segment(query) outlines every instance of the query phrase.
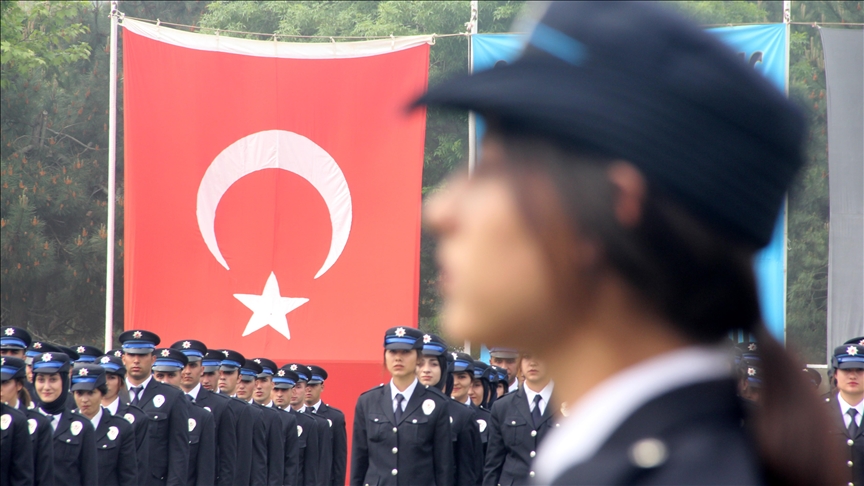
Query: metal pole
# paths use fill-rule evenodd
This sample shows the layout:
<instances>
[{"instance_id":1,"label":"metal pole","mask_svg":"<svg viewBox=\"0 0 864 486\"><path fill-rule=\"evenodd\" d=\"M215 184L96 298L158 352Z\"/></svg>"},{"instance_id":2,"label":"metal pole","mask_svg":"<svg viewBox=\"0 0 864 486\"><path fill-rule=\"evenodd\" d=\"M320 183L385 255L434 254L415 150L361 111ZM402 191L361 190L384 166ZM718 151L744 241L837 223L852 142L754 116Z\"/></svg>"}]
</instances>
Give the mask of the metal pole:
<instances>
[{"instance_id":1,"label":"metal pole","mask_svg":"<svg viewBox=\"0 0 864 486\"><path fill-rule=\"evenodd\" d=\"M469 178L473 173L476 166L476 115L473 111L469 111L468 118L468 160ZM473 35L478 33L478 22L479 0L471 0L470 5L471 11L469 23L467 25L469 32L469 73L473 74L473 66L474 62L473 55ZM467 340L464 343L464 353L471 354L471 342Z\"/></svg>"},{"instance_id":2,"label":"metal pole","mask_svg":"<svg viewBox=\"0 0 864 486\"><path fill-rule=\"evenodd\" d=\"M118 17L117 1L112 1L111 4L109 86L109 122L108 163L109 170L108 179L107 218L106 299L105 324L105 350L113 349L113 311L114 289L115 241L116 162L116 143L117 121L116 113L117 97L117 39Z\"/></svg>"},{"instance_id":3,"label":"metal pole","mask_svg":"<svg viewBox=\"0 0 864 486\"><path fill-rule=\"evenodd\" d=\"M785 345L787 341L787 324L786 307L788 279L788 208L788 192L784 199L783 205L784 217L783 240L783 314L784 321L783 338L783 344ZM789 93L790 69L791 17L791 0L783 0L783 22L785 25L785 56L786 60L785 65L785 93L788 98Z\"/></svg>"}]
</instances>

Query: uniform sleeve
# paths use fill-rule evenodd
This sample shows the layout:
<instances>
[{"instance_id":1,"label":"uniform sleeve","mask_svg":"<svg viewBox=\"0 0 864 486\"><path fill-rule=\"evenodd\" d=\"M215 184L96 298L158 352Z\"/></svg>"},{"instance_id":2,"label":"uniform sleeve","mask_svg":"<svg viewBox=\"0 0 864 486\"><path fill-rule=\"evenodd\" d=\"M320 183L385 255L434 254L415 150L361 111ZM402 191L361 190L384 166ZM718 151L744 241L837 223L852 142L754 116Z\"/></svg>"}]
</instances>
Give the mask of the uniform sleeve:
<instances>
[{"instance_id":1,"label":"uniform sleeve","mask_svg":"<svg viewBox=\"0 0 864 486\"><path fill-rule=\"evenodd\" d=\"M502 402L497 402L493 404L491 415L491 423L488 425L489 431L483 476L483 486L494 486L498 484L502 470L507 451L504 443L501 428L502 416L505 410Z\"/></svg>"},{"instance_id":2,"label":"uniform sleeve","mask_svg":"<svg viewBox=\"0 0 864 486\"><path fill-rule=\"evenodd\" d=\"M149 471L149 436L148 423L149 421L145 415L137 409L132 410L131 405L128 413L135 418L134 426L135 430L136 450L136 454L138 469L138 484L141 486L147 486L149 483L150 472Z\"/></svg>"},{"instance_id":3,"label":"uniform sleeve","mask_svg":"<svg viewBox=\"0 0 864 486\"><path fill-rule=\"evenodd\" d=\"M251 470L253 463L253 443L254 427L252 414L250 409L238 402L236 403L241 406L234 408L237 424L236 434L237 440L237 461L235 465L234 484L249 484L251 476Z\"/></svg>"},{"instance_id":4,"label":"uniform sleeve","mask_svg":"<svg viewBox=\"0 0 864 486\"><path fill-rule=\"evenodd\" d=\"M117 467L119 482L119 486L135 486L138 482L138 468L136 452L136 440L134 427L123 419L118 418L126 424L120 429L122 434L121 439Z\"/></svg>"},{"instance_id":5,"label":"uniform sleeve","mask_svg":"<svg viewBox=\"0 0 864 486\"><path fill-rule=\"evenodd\" d=\"M284 450L285 454L284 465L283 484L287 486L296 486L298 483L299 471L299 443L296 425L296 420L293 416L280 411L279 413L288 417L281 419L285 424L284 434Z\"/></svg>"},{"instance_id":6,"label":"uniform sleeve","mask_svg":"<svg viewBox=\"0 0 864 486\"><path fill-rule=\"evenodd\" d=\"M268 437L268 483L272 486L281 486L284 478L284 467L285 453L284 449L285 445L282 430L282 423L278 416L268 413L262 413L263 418L270 422Z\"/></svg>"},{"instance_id":7,"label":"uniform sleeve","mask_svg":"<svg viewBox=\"0 0 864 486\"><path fill-rule=\"evenodd\" d=\"M83 422L84 426L81 433L82 438L79 459L79 467L82 484L87 485L98 484L98 463L94 429L89 421Z\"/></svg>"},{"instance_id":8,"label":"uniform sleeve","mask_svg":"<svg viewBox=\"0 0 864 486\"><path fill-rule=\"evenodd\" d=\"M9 468L9 472L10 486L28 486L33 484L34 466L34 453L32 443L29 435L28 422L25 415L20 413L11 415L13 419L12 425L13 429L12 434L12 454L11 452L12 463ZM94 447L94 459L95 457L95 445L90 444Z\"/></svg>"},{"instance_id":9,"label":"uniform sleeve","mask_svg":"<svg viewBox=\"0 0 864 486\"><path fill-rule=\"evenodd\" d=\"M448 486L453 476L454 458L453 454L449 415L447 411L446 403L441 402L439 408L436 421L434 435L434 447L433 452L434 460L435 482L437 486Z\"/></svg>"},{"instance_id":10,"label":"uniform sleeve","mask_svg":"<svg viewBox=\"0 0 864 486\"><path fill-rule=\"evenodd\" d=\"M314 421L303 422L307 424L307 429L306 433L307 441L304 460L305 464L304 469L304 485L318 486L318 473L317 469L319 464L319 438L316 430ZM298 419L298 426L300 423L300 419Z\"/></svg>"},{"instance_id":11,"label":"uniform sleeve","mask_svg":"<svg viewBox=\"0 0 864 486\"><path fill-rule=\"evenodd\" d=\"M267 436L266 427L264 423L264 417L261 417L262 413L255 414L253 411L253 468L251 472L251 484L256 485L267 484L267 476L268 472L267 465ZM251 405L245 405L251 408Z\"/></svg>"},{"instance_id":12,"label":"uniform sleeve","mask_svg":"<svg viewBox=\"0 0 864 486\"><path fill-rule=\"evenodd\" d=\"M189 444L188 425L188 402L179 395L174 395L172 402L169 421L168 458L167 486L185 486L188 480Z\"/></svg>"},{"instance_id":13,"label":"uniform sleeve","mask_svg":"<svg viewBox=\"0 0 864 486\"><path fill-rule=\"evenodd\" d=\"M363 397L361 396L356 405L353 425L350 482L350 486L361 486L365 478L368 468L369 455L367 437L365 414L363 403Z\"/></svg>"},{"instance_id":14,"label":"uniform sleeve","mask_svg":"<svg viewBox=\"0 0 864 486\"><path fill-rule=\"evenodd\" d=\"M210 486L215 484L216 456L215 448L216 442L215 420L212 413L206 412L202 425L197 460L197 480L196 484L199 486Z\"/></svg>"},{"instance_id":15,"label":"uniform sleeve","mask_svg":"<svg viewBox=\"0 0 864 486\"><path fill-rule=\"evenodd\" d=\"M237 452L236 418L232 409L226 403L219 417L219 421L217 433L218 459L218 466L219 468L217 486L227 486L235 484L234 478L236 470Z\"/></svg>"},{"instance_id":16,"label":"uniform sleeve","mask_svg":"<svg viewBox=\"0 0 864 486\"><path fill-rule=\"evenodd\" d=\"M315 420L318 431L319 439L319 449L320 451L317 483L321 486L330 486L332 467L332 453L333 435L328 421L323 417L316 415L311 415Z\"/></svg>"},{"instance_id":17,"label":"uniform sleeve","mask_svg":"<svg viewBox=\"0 0 864 486\"><path fill-rule=\"evenodd\" d=\"M457 462L455 466L457 476L454 484L465 485L479 485L482 479L482 470L483 466L482 457L482 446L478 428L473 413L471 417L463 424L461 429L457 433L457 439L455 443L454 456Z\"/></svg>"},{"instance_id":18,"label":"uniform sleeve","mask_svg":"<svg viewBox=\"0 0 864 486\"><path fill-rule=\"evenodd\" d=\"M333 445L333 463L331 481L331 486L342 486L345 484L346 474L347 452L347 436L345 418L344 414L340 413L334 413L333 427L332 429L334 434Z\"/></svg>"},{"instance_id":19,"label":"uniform sleeve","mask_svg":"<svg viewBox=\"0 0 864 486\"><path fill-rule=\"evenodd\" d=\"M35 486L53 485L55 472L54 468L53 451L53 430L48 420L37 421L37 437L33 454L35 462Z\"/></svg>"}]
</instances>

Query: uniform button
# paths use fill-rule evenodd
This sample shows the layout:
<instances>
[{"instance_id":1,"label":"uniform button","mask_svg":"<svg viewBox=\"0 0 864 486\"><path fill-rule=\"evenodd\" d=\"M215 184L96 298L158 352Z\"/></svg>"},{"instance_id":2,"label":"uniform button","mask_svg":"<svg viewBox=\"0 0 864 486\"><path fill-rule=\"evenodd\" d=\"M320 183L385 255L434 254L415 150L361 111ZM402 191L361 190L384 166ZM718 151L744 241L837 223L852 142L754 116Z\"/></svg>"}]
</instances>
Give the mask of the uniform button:
<instances>
[{"instance_id":1,"label":"uniform button","mask_svg":"<svg viewBox=\"0 0 864 486\"><path fill-rule=\"evenodd\" d=\"M397 427L393 427L393 432L396 433L397 433L398 430Z\"/></svg>"},{"instance_id":2,"label":"uniform button","mask_svg":"<svg viewBox=\"0 0 864 486\"><path fill-rule=\"evenodd\" d=\"M632 463L641 468L651 468L656 467L665 462L668 456L667 448L663 442L657 439L651 438L647 438L639 441L632 446L630 450L630 458Z\"/></svg>"},{"instance_id":3,"label":"uniform button","mask_svg":"<svg viewBox=\"0 0 864 486\"><path fill-rule=\"evenodd\" d=\"M413 419L412 422L414 424L418 423L417 422L417 419Z\"/></svg>"},{"instance_id":4,"label":"uniform button","mask_svg":"<svg viewBox=\"0 0 864 486\"><path fill-rule=\"evenodd\" d=\"M537 433L537 431L536 430L532 430L530 435L533 437L536 437Z\"/></svg>"},{"instance_id":5,"label":"uniform button","mask_svg":"<svg viewBox=\"0 0 864 486\"><path fill-rule=\"evenodd\" d=\"M103 445L102 448L107 448L107 445Z\"/></svg>"},{"instance_id":6,"label":"uniform button","mask_svg":"<svg viewBox=\"0 0 864 486\"><path fill-rule=\"evenodd\" d=\"M533 478L534 476L535 478L535 473L534 471L530 471L529 474L529 476Z\"/></svg>"},{"instance_id":7,"label":"uniform button","mask_svg":"<svg viewBox=\"0 0 864 486\"><path fill-rule=\"evenodd\" d=\"M393 454L397 454L398 452L398 448L394 447L393 449L392 447L392 452Z\"/></svg>"},{"instance_id":8,"label":"uniform button","mask_svg":"<svg viewBox=\"0 0 864 486\"><path fill-rule=\"evenodd\" d=\"M66 441L67 443L71 442L71 439L67 439Z\"/></svg>"},{"instance_id":9,"label":"uniform button","mask_svg":"<svg viewBox=\"0 0 864 486\"><path fill-rule=\"evenodd\" d=\"M854 464L853 465L853 461L848 461L847 464L847 466L851 468Z\"/></svg>"},{"instance_id":10,"label":"uniform button","mask_svg":"<svg viewBox=\"0 0 864 486\"><path fill-rule=\"evenodd\" d=\"M511 425L515 425L517 423L515 421L511 421Z\"/></svg>"},{"instance_id":11,"label":"uniform button","mask_svg":"<svg viewBox=\"0 0 864 486\"><path fill-rule=\"evenodd\" d=\"M372 421L377 422L380 420L377 418L376 418Z\"/></svg>"},{"instance_id":12,"label":"uniform button","mask_svg":"<svg viewBox=\"0 0 864 486\"><path fill-rule=\"evenodd\" d=\"M847 444L848 446L852 446L854 445L854 441L851 439L847 439Z\"/></svg>"},{"instance_id":13,"label":"uniform button","mask_svg":"<svg viewBox=\"0 0 864 486\"><path fill-rule=\"evenodd\" d=\"M395 476L398 474L398 470L397 469L393 469L391 472L392 475Z\"/></svg>"},{"instance_id":14,"label":"uniform button","mask_svg":"<svg viewBox=\"0 0 864 486\"><path fill-rule=\"evenodd\" d=\"M529 455L532 458L536 456L536 452L535 451L531 451Z\"/></svg>"},{"instance_id":15,"label":"uniform button","mask_svg":"<svg viewBox=\"0 0 864 486\"><path fill-rule=\"evenodd\" d=\"M848 486L854 486L854 485L851 481L850 483L849 481Z\"/></svg>"}]
</instances>

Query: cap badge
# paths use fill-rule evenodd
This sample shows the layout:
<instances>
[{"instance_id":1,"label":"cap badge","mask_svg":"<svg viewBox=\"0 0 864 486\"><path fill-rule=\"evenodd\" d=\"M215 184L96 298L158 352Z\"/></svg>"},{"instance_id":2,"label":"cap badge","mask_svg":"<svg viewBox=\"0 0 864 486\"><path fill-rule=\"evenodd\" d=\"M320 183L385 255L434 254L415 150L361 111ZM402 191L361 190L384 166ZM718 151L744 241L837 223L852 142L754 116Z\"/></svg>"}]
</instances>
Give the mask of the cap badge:
<instances>
[{"instance_id":1,"label":"cap badge","mask_svg":"<svg viewBox=\"0 0 864 486\"><path fill-rule=\"evenodd\" d=\"M254 363L261 364L261 360L257 358L252 361L256 362Z\"/></svg>"},{"instance_id":2,"label":"cap badge","mask_svg":"<svg viewBox=\"0 0 864 486\"><path fill-rule=\"evenodd\" d=\"M182 348L187 349L191 347L191 343L188 341L184 341L182 344Z\"/></svg>"},{"instance_id":3,"label":"cap badge","mask_svg":"<svg viewBox=\"0 0 864 486\"><path fill-rule=\"evenodd\" d=\"M86 376L89 374L89 370L86 368L81 368L79 371L78 375L81 376Z\"/></svg>"},{"instance_id":4,"label":"cap badge","mask_svg":"<svg viewBox=\"0 0 864 486\"><path fill-rule=\"evenodd\" d=\"M430 343L432 339L430 335L429 334L425 334L423 337L423 341L425 345L426 344Z\"/></svg>"},{"instance_id":5,"label":"cap badge","mask_svg":"<svg viewBox=\"0 0 864 486\"><path fill-rule=\"evenodd\" d=\"M312 370L311 366L306 366L306 367L309 371L313 371Z\"/></svg>"},{"instance_id":6,"label":"cap badge","mask_svg":"<svg viewBox=\"0 0 864 486\"><path fill-rule=\"evenodd\" d=\"M748 350L751 351L756 351L757 349L757 345L754 343L752 343L748 345Z\"/></svg>"},{"instance_id":7,"label":"cap badge","mask_svg":"<svg viewBox=\"0 0 864 486\"><path fill-rule=\"evenodd\" d=\"M863 338L860 342L859 340L859 345L864 346L864 340Z\"/></svg>"},{"instance_id":8,"label":"cap badge","mask_svg":"<svg viewBox=\"0 0 864 486\"><path fill-rule=\"evenodd\" d=\"M120 350L116 350L114 353L114 356L120 358L122 356L122 352Z\"/></svg>"},{"instance_id":9,"label":"cap badge","mask_svg":"<svg viewBox=\"0 0 864 486\"><path fill-rule=\"evenodd\" d=\"M84 347L85 346L78 346L76 350L76 352L80 354L80 353L84 353L86 351Z\"/></svg>"},{"instance_id":10,"label":"cap badge","mask_svg":"<svg viewBox=\"0 0 864 486\"><path fill-rule=\"evenodd\" d=\"M71 432L73 436L75 436L79 435L83 428L83 424L79 421L76 421L71 424L70 429Z\"/></svg>"},{"instance_id":11,"label":"cap badge","mask_svg":"<svg viewBox=\"0 0 864 486\"><path fill-rule=\"evenodd\" d=\"M284 370L280 369L277 374L278 376L283 377L285 374Z\"/></svg>"},{"instance_id":12,"label":"cap badge","mask_svg":"<svg viewBox=\"0 0 864 486\"><path fill-rule=\"evenodd\" d=\"M163 395L159 394L154 397L153 402L154 406L157 408L161 407L164 403L165 402L165 398Z\"/></svg>"},{"instance_id":13,"label":"cap badge","mask_svg":"<svg viewBox=\"0 0 864 486\"><path fill-rule=\"evenodd\" d=\"M136 331L133 333L133 337L137 339L142 337L142 332L140 331Z\"/></svg>"},{"instance_id":14,"label":"cap badge","mask_svg":"<svg viewBox=\"0 0 864 486\"><path fill-rule=\"evenodd\" d=\"M189 418L188 421L188 428L189 432L192 432L195 428L197 424L196 420L192 418Z\"/></svg>"},{"instance_id":15,"label":"cap badge","mask_svg":"<svg viewBox=\"0 0 864 486\"><path fill-rule=\"evenodd\" d=\"M0 418L0 429L4 430L8 429L8 428L12 421L12 419L11 415L7 414L3 414Z\"/></svg>"},{"instance_id":16,"label":"cap badge","mask_svg":"<svg viewBox=\"0 0 864 486\"><path fill-rule=\"evenodd\" d=\"M229 356L229 351L225 350L222 351L222 352L226 358Z\"/></svg>"},{"instance_id":17,"label":"cap badge","mask_svg":"<svg viewBox=\"0 0 864 486\"><path fill-rule=\"evenodd\" d=\"M400 327L396 329L395 334L397 337L401 337L400 338L405 336L405 329L401 327Z\"/></svg>"},{"instance_id":18,"label":"cap badge","mask_svg":"<svg viewBox=\"0 0 864 486\"><path fill-rule=\"evenodd\" d=\"M296 364L292 364L290 367L291 372L292 371L296 371L298 368Z\"/></svg>"},{"instance_id":19,"label":"cap badge","mask_svg":"<svg viewBox=\"0 0 864 486\"><path fill-rule=\"evenodd\" d=\"M117 437L119 434L119 429L115 426L110 426L108 431L106 435L110 439L108 440L114 441Z\"/></svg>"},{"instance_id":20,"label":"cap badge","mask_svg":"<svg viewBox=\"0 0 864 486\"><path fill-rule=\"evenodd\" d=\"M51 353L46 353L44 354L43 354L42 358L41 358L43 362L47 362L51 361L53 357Z\"/></svg>"},{"instance_id":21,"label":"cap badge","mask_svg":"<svg viewBox=\"0 0 864 486\"><path fill-rule=\"evenodd\" d=\"M480 432L482 433L486 430L487 426L487 422L485 420L481 419L477 419L477 424L478 422Z\"/></svg>"},{"instance_id":22,"label":"cap badge","mask_svg":"<svg viewBox=\"0 0 864 486\"><path fill-rule=\"evenodd\" d=\"M32 435L36 430L38 426L38 422L34 419L33 420L32 418L28 420L28 426L29 434Z\"/></svg>"},{"instance_id":23,"label":"cap badge","mask_svg":"<svg viewBox=\"0 0 864 486\"><path fill-rule=\"evenodd\" d=\"M108 356L104 356L100 359L100 363L105 364L109 362L110 362L110 358Z\"/></svg>"},{"instance_id":24,"label":"cap badge","mask_svg":"<svg viewBox=\"0 0 864 486\"><path fill-rule=\"evenodd\" d=\"M134 424L135 420L135 416L130 413L126 413L123 418L129 422L130 424Z\"/></svg>"},{"instance_id":25,"label":"cap badge","mask_svg":"<svg viewBox=\"0 0 864 486\"><path fill-rule=\"evenodd\" d=\"M14 329L12 328L8 328L4 331L5 335L10 336L14 335Z\"/></svg>"},{"instance_id":26,"label":"cap badge","mask_svg":"<svg viewBox=\"0 0 864 486\"><path fill-rule=\"evenodd\" d=\"M752 367L749 367L747 370L748 375L751 376L755 376L756 374L756 369Z\"/></svg>"},{"instance_id":27,"label":"cap badge","mask_svg":"<svg viewBox=\"0 0 864 486\"><path fill-rule=\"evenodd\" d=\"M848 355L854 356L858 354L858 350L856 346L852 345L848 347L846 351Z\"/></svg>"},{"instance_id":28,"label":"cap badge","mask_svg":"<svg viewBox=\"0 0 864 486\"><path fill-rule=\"evenodd\" d=\"M33 343L33 348L36 349L41 349L42 345L42 343L40 342L37 342Z\"/></svg>"},{"instance_id":29,"label":"cap badge","mask_svg":"<svg viewBox=\"0 0 864 486\"><path fill-rule=\"evenodd\" d=\"M422 409L425 415L429 415L434 411L435 407L436 406L434 401L430 399L426 399L423 403L422 405Z\"/></svg>"},{"instance_id":30,"label":"cap badge","mask_svg":"<svg viewBox=\"0 0 864 486\"><path fill-rule=\"evenodd\" d=\"M167 357L171 354L170 353L168 349L163 349L160 356Z\"/></svg>"},{"instance_id":31,"label":"cap badge","mask_svg":"<svg viewBox=\"0 0 864 486\"><path fill-rule=\"evenodd\" d=\"M456 352L452 352L451 354L454 360L458 359L458 354Z\"/></svg>"}]
</instances>

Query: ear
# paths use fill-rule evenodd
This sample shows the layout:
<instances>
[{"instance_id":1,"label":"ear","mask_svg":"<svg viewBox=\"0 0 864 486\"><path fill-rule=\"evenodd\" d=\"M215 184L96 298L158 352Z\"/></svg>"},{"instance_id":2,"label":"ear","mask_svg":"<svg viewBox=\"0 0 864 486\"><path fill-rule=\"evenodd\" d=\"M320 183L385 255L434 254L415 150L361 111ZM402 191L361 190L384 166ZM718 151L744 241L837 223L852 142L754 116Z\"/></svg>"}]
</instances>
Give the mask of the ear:
<instances>
[{"instance_id":1,"label":"ear","mask_svg":"<svg viewBox=\"0 0 864 486\"><path fill-rule=\"evenodd\" d=\"M645 179L639 170L629 162L623 161L612 162L607 171L607 176L615 189L614 210L616 218L621 225L628 228L636 226L640 222L647 186Z\"/></svg>"}]
</instances>

